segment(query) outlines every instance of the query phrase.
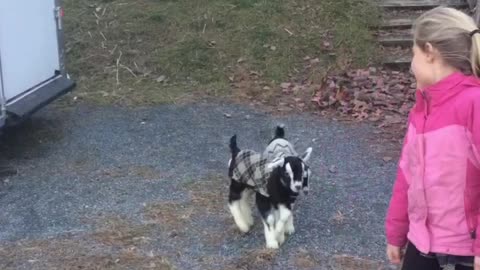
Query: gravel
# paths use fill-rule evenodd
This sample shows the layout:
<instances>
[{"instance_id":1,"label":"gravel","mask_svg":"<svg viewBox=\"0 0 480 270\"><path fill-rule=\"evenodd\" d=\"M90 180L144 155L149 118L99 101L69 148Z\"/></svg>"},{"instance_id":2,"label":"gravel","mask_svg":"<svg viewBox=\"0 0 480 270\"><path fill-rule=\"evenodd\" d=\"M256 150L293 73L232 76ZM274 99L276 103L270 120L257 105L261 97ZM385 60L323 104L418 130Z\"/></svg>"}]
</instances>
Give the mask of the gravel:
<instances>
[{"instance_id":1,"label":"gravel","mask_svg":"<svg viewBox=\"0 0 480 270\"><path fill-rule=\"evenodd\" d=\"M265 246L262 226L257 214L256 225L250 233L242 235L236 230L225 206L228 187L226 167L229 155L227 144L232 134L237 134L240 148L263 150L278 123L285 123L287 137L294 142L299 153L312 145L313 151L310 163L313 172L310 195L301 198L295 211L296 231L275 255L261 264L266 269L298 269L296 262L302 252L312 257L317 265L311 269L329 269L328 259L337 254L346 254L380 262L384 261L384 218L396 169L396 160L385 161L382 156L371 151L372 127L366 124L350 124L326 120L310 114L294 114L286 116L272 116L241 105L212 103L192 105L171 105L138 109L81 105L68 109L61 109L50 106L19 127L5 131L0 142L0 166L11 166L19 171L16 175L0 179L0 249L21 242L71 235L78 238L87 237L102 226L99 217L120 216L136 224L146 223L145 205L174 202L194 210L194 214L186 220L184 233L172 238L172 229L165 229L159 222L149 243L138 248L165 254L177 269L205 269L206 258L214 258L207 264L209 269L223 269L232 263L247 264L238 258L260 250ZM209 204L220 206L209 212L202 212L192 199L191 188L218 199L206 199ZM16 259L10 260L11 269L36 269Z\"/></svg>"}]
</instances>

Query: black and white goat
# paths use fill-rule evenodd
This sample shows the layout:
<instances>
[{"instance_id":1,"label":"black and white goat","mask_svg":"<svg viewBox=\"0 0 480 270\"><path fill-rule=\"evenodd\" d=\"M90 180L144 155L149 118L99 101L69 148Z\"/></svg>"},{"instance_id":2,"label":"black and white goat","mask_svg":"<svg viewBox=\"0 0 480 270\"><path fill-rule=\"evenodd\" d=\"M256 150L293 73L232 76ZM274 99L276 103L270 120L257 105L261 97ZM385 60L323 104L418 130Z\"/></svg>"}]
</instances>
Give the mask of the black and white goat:
<instances>
[{"instance_id":1,"label":"black and white goat","mask_svg":"<svg viewBox=\"0 0 480 270\"><path fill-rule=\"evenodd\" d=\"M255 191L256 199L256 204L263 222L267 248L277 249L285 240L285 234L291 234L295 231L293 222L292 207L304 184L306 165L313 148L308 148L306 152L300 156L294 155L287 155L282 150L268 158L252 150L240 150L237 145L236 136L233 136L230 141L231 159L229 163L229 175L231 182L229 196L229 208L236 224L242 232L248 232L253 224L253 220L248 200L251 194Z\"/></svg>"}]
</instances>

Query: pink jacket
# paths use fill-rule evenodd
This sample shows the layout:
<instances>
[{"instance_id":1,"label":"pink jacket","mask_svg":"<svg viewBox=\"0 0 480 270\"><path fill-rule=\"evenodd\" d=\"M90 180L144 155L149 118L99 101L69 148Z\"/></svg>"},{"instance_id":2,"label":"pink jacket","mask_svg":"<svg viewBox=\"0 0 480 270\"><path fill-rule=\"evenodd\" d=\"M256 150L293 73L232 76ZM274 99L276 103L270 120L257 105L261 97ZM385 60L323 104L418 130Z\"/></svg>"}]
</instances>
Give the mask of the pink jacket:
<instances>
[{"instance_id":1,"label":"pink jacket","mask_svg":"<svg viewBox=\"0 0 480 270\"><path fill-rule=\"evenodd\" d=\"M422 253L430 252L469 256L480 255L480 239L477 237L480 201L480 81L472 76L467 76L460 73L455 73L423 91L417 91L417 102L410 113L408 130L406 135L392 197L386 219L386 234L388 243L402 248L409 239Z\"/></svg>"}]
</instances>

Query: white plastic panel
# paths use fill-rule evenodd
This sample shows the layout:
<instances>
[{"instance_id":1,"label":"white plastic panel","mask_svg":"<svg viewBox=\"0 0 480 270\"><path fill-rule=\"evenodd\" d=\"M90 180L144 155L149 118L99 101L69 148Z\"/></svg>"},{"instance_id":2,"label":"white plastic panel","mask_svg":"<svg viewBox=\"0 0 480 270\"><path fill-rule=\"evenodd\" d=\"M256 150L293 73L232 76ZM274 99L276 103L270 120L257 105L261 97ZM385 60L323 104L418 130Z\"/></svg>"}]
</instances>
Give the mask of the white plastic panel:
<instances>
[{"instance_id":1,"label":"white plastic panel","mask_svg":"<svg viewBox=\"0 0 480 270\"><path fill-rule=\"evenodd\" d=\"M5 97L8 100L43 82L47 80L55 75L55 70L59 70L59 58L56 20L54 11L55 9L55 0L0 0L0 55L2 63L2 68L3 82Z\"/></svg>"}]
</instances>

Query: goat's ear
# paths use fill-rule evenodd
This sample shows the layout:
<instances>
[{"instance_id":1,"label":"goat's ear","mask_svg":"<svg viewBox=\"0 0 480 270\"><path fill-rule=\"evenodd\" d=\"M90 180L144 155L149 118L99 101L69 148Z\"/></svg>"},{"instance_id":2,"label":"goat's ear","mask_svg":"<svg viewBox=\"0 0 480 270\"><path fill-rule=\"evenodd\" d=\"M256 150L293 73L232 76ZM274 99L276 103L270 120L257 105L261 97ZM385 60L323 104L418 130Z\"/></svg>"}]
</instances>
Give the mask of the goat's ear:
<instances>
[{"instance_id":1,"label":"goat's ear","mask_svg":"<svg viewBox=\"0 0 480 270\"><path fill-rule=\"evenodd\" d=\"M309 147L301 156L300 158L304 161L302 162L307 162L310 158L312 151L313 150L312 147Z\"/></svg>"},{"instance_id":2,"label":"goat's ear","mask_svg":"<svg viewBox=\"0 0 480 270\"><path fill-rule=\"evenodd\" d=\"M280 158L277 158L273 160L269 163L267 164L267 168L271 170L275 169L275 168L283 166L285 162L285 159L282 157L278 157Z\"/></svg>"}]
</instances>

